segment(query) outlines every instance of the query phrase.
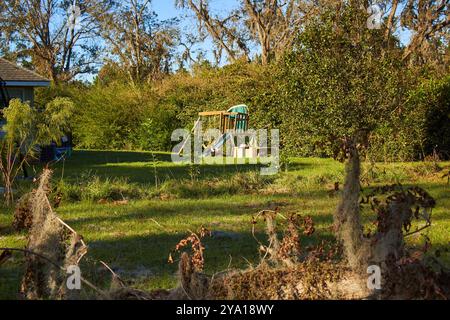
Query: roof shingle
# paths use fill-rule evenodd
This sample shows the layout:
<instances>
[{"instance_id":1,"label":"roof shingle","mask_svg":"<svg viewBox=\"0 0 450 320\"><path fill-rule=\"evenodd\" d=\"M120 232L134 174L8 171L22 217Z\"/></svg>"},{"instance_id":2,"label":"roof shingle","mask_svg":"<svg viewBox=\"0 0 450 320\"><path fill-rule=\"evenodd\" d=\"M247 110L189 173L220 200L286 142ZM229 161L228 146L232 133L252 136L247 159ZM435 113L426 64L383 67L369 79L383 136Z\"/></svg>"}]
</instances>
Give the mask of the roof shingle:
<instances>
[{"instance_id":1,"label":"roof shingle","mask_svg":"<svg viewBox=\"0 0 450 320\"><path fill-rule=\"evenodd\" d=\"M0 80L6 81L23 82L51 82L47 78L41 76L34 72L18 66L0 57Z\"/></svg>"}]
</instances>

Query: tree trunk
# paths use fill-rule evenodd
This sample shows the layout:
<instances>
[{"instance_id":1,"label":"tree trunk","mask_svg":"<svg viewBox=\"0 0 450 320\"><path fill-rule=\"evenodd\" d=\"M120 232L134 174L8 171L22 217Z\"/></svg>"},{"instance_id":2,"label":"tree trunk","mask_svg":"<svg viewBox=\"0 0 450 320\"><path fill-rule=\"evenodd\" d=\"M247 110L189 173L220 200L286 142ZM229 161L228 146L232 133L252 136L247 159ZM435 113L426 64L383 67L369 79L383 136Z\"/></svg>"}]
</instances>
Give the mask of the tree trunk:
<instances>
[{"instance_id":1,"label":"tree trunk","mask_svg":"<svg viewBox=\"0 0 450 320\"><path fill-rule=\"evenodd\" d=\"M357 148L352 144L349 148L349 157L346 164L346 175L342 200L337 210L334 218L336 237L343 242L345 254L348 260L349 265L354 271L362 274L367 271L363 269L367 264L367 257L368 247L363 238L363 228L360 219L360 205L359 201L360 193L360 158Z\"/></svg>"}]
</instances>

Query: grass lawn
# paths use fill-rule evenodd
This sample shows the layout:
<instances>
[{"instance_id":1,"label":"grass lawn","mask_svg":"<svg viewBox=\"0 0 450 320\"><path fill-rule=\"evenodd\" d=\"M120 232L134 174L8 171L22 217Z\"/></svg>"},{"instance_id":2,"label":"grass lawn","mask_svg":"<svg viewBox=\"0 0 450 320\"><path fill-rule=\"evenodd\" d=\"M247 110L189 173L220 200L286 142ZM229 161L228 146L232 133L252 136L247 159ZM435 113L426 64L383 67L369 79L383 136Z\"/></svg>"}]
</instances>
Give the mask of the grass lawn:
<instances>
[{"instance_id":1,"label":"grass lawn","mask_svg":"<svg viewBox=\"0 0 450 320\"><path fill-rule=\"evenodd\" d=\"M334 239L330 229L333 214L340 197L329 195L335 181L343 182L343 165L330 159L303 159L293 159L286 172L263 182L258 190L243 192L216 192L208 196L184 193L182 197L142 197L130 200L128 204L100 203L92 200L64 201L57 211L62 218L82 235L89 246L89 253L85 262L86 278L95 277L95 281L108 281L110 275L99 265L98 260L105 261L137 288L170 288L176 284L176 264L170 265L167 260L169 254L179 240L202 226L219 233L205 240L206 273L213 273L229 268L243 268L259 260L257 245L251 234L251 216L264 209L277 206L284 212L296 212L314 217L317 232L309 241L314 242L324 239ZM93 176L99 177L100 181L108 179L118 179L144 190L164 188L166 182L206 186L208 181L221 181L225 184L236 175L255 175L258 171L258 165L206 165L197 167L176 165L170 162L170 154L139 152L108 152L79 150L64 163L57 164L54 175L55 184L62 179L67 184L79 184ZM363 170L371 186L399 182L405 185L418 185L426 189L437 201L437 206L433 213L433 226L426 231L433 244L433 250L439 249L445 262L450 265L449 254L444 251L450 247L450 187L442 177L443 173L430 170L431 164L417 163L397 163L393 164L377 164L374 171ZM15 299L22 274L22 257L18 254L0 268L0 299ZM0 247L24 247L26 234L14 232L11 226L13 209L0 208ZM408 240L414 244L420 244L423 239L414 236ZM438 164L447 171L450 166L449 162ZM264 239L262 225L258 238Z\"/></svg>"}]
</instances>

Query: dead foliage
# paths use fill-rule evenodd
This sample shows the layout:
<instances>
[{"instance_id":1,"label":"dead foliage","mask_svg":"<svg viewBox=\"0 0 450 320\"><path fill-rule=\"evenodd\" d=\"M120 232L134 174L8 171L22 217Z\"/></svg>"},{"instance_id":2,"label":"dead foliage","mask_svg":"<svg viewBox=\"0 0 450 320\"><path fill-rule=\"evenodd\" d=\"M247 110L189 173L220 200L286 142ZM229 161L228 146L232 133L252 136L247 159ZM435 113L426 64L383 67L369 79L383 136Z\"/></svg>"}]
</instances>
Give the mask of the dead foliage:
<instances>
[{"instance_id":1,"label":"dead foliage","mask_svg":"<svg viewBox=\"0 0 450 320\"><path fill-rule=\"evenodd\" d=\"M238 300L306 300L329 299L337 299L342 295L331 284L338 282L344 279L343 277L345 269L342 265L308 260L290 267L272 267L266 264L261 264L257 268L225 274L221 277L213 279L210 290L211 298L217 299Z\"/></svg>"},{"instance_id":2,"label":"dead foliage","mask_svg":"<svg viewBox=\"0 0 450 320\"><path fill-rule=\"evenodd\" d=\"M256 241L258 242L260 251L263 255L262 261L268 260L275 265L283 265L287 267L293 267L299 260L302 254L301 245L300 234L311 236L315 231L314 224L311 217L302 217L295 213L290 213L287 218L280 214L277 207L276 211L268 210L261 211L252 218L252 234ZM268 240L268 245L264 245L256 236L256 225L261 218L265 223L265 229ZM277 232L276 221L277 216L283 218L285 226L282 239L280 240Z\"/></svg>"},{"instance_id":3,"label":"dead foliage","mask_svg":"<svg viewBox=\"0 0 450 320\"><path fill-rule=\"evenodd\" d=\"M418 187L411 187L405 188L400 184L394 184L394 185L378 187L374 189L366 196L362 196L360 202L362 206L369 205L371 209L376 215L376 220L374 223L377 227L378 239L393 229L399 231L403 230L403 236L406 237L419 232L431 226L431 220L432 210L436 204L435 200L424 190ZM422 221L424 225L411 231L413 220ZM365 237L371 237L370 234Z\"/></svg>"},{"instance_id":4,"label":"dead foliage","mask_svg":"<svg viewBox=\"0 0 450 320\"><path fill-rule=\"evenodd\" d=\"M13 224L13 228L17 231L29 230L32 227L33 217L31 209L31 205L32 193L28 193L19 199L15 208Z\"/></svg>"},{"instance_id":5,"label":"dead foliage","mask_svg":"<svg viewBox=\"0 0 450 320\"><path fill-rule=\"evenodd\" d=\"M418 250L420 251L407 252L400 260L392 256L388 257L386 264L386 268L382 298L417 299L425 299L429 300L442 299L446 300L450 298L450 270L442 266L440 262L432 258L428 259L423 255L426 251Z\"/></svg>"},{"instance_id":6,"label":"dead foliage","mask_svg":"<svg viewBox=\"0 0 450 320\"><path fill-rule=\"evenodd\" d=\"M26 270L22 282L20 291L24 298L29 299L76 299L77 291L73 290L69 292L66 289L66 273L67 267L71 265L78 265L83 256L86 255L87 247L80 236L60 219L53 210L48 198L51 189L50 184L51 171L45 168L39 179L38 187L25 197L24 202L28 204L29 209L26 221L31 219L31 226L28 226L29 230L25 254L26 262Z\"/></svg>"},{"instance_id":7,"label":"dead foliage","mask_svg":"<svg viewBox=\"0 0 450 320\"><path fill-rule=\"evenodd\" d=\"M32 201L35 195L36 189L22 196L17 202L14 213L13 228L17 231L29 231L33 223L33 213L32 211L33 207L33 203ZM52 198L49 191L48 191L47 194L51 203L53 208L58 208L62 200L62 196L60 192L57 192ZM40 181L34 181L38 183Z\"/></svg>"},{"instance_id":8,"label":"dead foliage","mask_svg":"<svg viewBox=\"0 0 450 320\"><path fill-rule=\"evenodd\" d=\"M186 253L183 253L180 260L179 265L179 275L180 287L174 290L170 296L170 298L176 298L181 297L182 299L197 300L201 300L208 299L209 297L210 278L206 275L199 272L198 271L193 259Z\"/></svg>"},{"instance_id":9,"label":"dead foliage","mask_svg":"<svg viewBox=\"0 0 450 320\"><path fill-rule=\"evenodd\" d=\"M286 220L286 226L279 246L267 245L263 252L272 254L269 260L262 259L256 267L245 270L237 270L215 276L211 281L209 298L220 299L259 300L306 300L329 299L349 298L349 294L346 290L346 285L340 285L350 277L348 268L339 261L340 248L335 245L324 241L314 246L302 247L301 242L302 236L309 237L314 233L313 220L309 217L303 217L291 213ZM267 225L269 242L273 244L274 235L278 233L273 226L273 212L269 216L265 211ZM361 293L352 291L353 297L361 298Z\"/></svg>"},{"instance_id":10,"label":"dead foliage","mask_svg":"<svg viewBox=\"0 0 450 320\"><path fill-rule=\"evenodd\" d=\"M168 299L238 299L242 300L293 299L330 299L348 295L345 291L346 286L338 286L334 284L347 279L346 267L336 259L339 250L334 245L323 242L318 245L301 248L301 236L311 236L315 231L313 222L311 218L291 213L286 219L280 212L266 210L259 213L252 218L253 233L263 255L260 263L255 267L244 270L234 270L222 272L210 277L198 271L190 257L185 252L181 258L179 268L180 286L172 291ZM255 229L259 219L264 221L268 245L264 245L255 235ZM282 230L277 230L276 223L277 216L281 219L285 228ZM282 238L278 236L278 231L282 234Z\"/></svg>"},{"instance_id":11,"label":"dead foliage","mask_svg":"<svg viewBox=\"0 0 450 320\"><path fill-rule=\"evenodd\" d=\"M371 244L371 256L368 257L369 263L375 263L383 267L384 273L384 286L382 297L393 297L431 299L437 299L449 297L449 284L441 281L450 275L449 271L435 259L432 267L426 254L431 246L429 239L423 235L426 244L421 248L417 249L406 247L405 239L414 234L418 234L431 226L432 210L435 206L435 200L423 189L416 187L410 187L406 188L398 184L376 188L360 201L363 206L367 204L376 215L374 223L376 227L376 233L364 235Z\"/></svg>"},{"instance_id":12,"label":"dead foliage","mask_svg":"<svg viewBox=\"0 0 450 320\"><path fill-rule=\"evenodd\" d=\"M169 260L168 258L169 263L174 263L172 254L179 252L189 245L190 245L192 252L191 262L196 271L202 271L204 266L204 255L203 253L205 249L204 245L202 243L202 239L208 236L211 237L211 232L207 229L202 226L197 233L191 232L190 235L180 241L175 247L174 251L169 254Z\"/></svg>"}]
</instances>

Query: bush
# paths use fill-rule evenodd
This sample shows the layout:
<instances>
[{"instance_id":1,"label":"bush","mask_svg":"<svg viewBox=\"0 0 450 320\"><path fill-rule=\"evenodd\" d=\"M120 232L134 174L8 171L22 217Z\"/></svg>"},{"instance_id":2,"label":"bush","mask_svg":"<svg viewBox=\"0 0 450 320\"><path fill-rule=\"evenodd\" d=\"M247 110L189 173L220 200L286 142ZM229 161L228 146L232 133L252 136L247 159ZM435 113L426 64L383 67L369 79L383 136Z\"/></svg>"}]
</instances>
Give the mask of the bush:
<instances>
[{"instance_id":1,"label":"bush","mask_svg":"<svg viewBox=\"0 0 450 320\"><path fill-rule=\"evenodd\" d=\"M173 106L164 102L151 86L145 85L136 87L120 82L115 82L104 84L98 82L90 86L74 92L77 108L77 112L73 122L73 135L76 146L80 148L107 150L134 150L171 151L171 132L180 126L176 117L177 111Z\"/></svg>"},{"instance_id":2,"label":"bush","mask_svg":"<svg viewBox=\"0 0 450 320\"><path fill-rule=\"evenodd\" d=\"M121 85L112 85L107 87L103 87L99 85L95 85L82 96L77 98L77 112L74 122L73 129L74 139L77 146L82 148L97 149L130 149L133 147L131 142L134 135L141 122L145 117L145 109L140 98L140 93L132 87Z\"/></svg>"},{"instance_id":3,"label":"bush","mask_svg":"<svg viewBox=\"0 0 450 320\"><path fill-rule=\"evenodd\" d=\"M437 154L442 159L450 159L450 75L440 80L425 80L416 87L411 89L407 96L403 105L399 105L392 115L390 123L385 123L377 128L372 134L370 138L371 149L369 151L369 155L373 160L382 161L401 161L424 160L427 156Z\"/></svg>"},{"instance_id":4,"label":"bush","mask_svg":"<svg viewBox=\"0 0 450 320\"><path fill-rule=\"evenodd\" d=\"M275 108L271 109L266 107L275 105L268 97L270 93L275 96L276 92L272 90L272 81L269 70L271 68L242 62L237 62L220 68L213 68L208 65L198 65L194 67L191 73L181 72L166 78L158 85L157 90L163 104L170 106L177 111L176 117L180 122L182 127L192 128L194 122L198 117L198 113L202 111L225 110L236 104L246 104L250 107L251 119L251 126L260 129L263 123L267 123L265 112L269 109L276 112Z\"/></svg>"},{"instance_id":5,"label":"bush","mask_svg":"<svg viewBox=\"0 0 450 320\"><path fill-rule=\"evenodd\" d=\"M138 129L134 134L133 139L135 146L142 150L157 151L171 151L172 148L171 137L173 130L177 129L178 125L178 121L176 119L176 111L174 107L170 105L162 105L158 106L151 106L147 112L147 117L141 121Z\"/></svg>"},{"instance_id":6,"label":"bush","mask_svg":"<svg viewBox=\"0 0 450 320\"><path fill-rule=\"evenodd\" d=\"M410 119L411 126L404 126L404 130L410 129L415 129L415 131L410 133L410 139L415 138L415 150L417 150L418 158L423 159L428 155L432 155L435 151L443 158L450 159L450 75L440 80L427 80L410 93L408 101L408 112L406 117Z\"/></svg>"},{"instance_id":7,"label":"bush","mask_svg":"<svg viewBox=\"0 0 450 320\"><path fill-rule=\"evenodd\" d=\"M345 3L338 13L326 9L315 19L309 20L293 45L293 49L280 60L266 66L240 61L221 67L213 67L205 62L193 66L189 72L181 70L158 81L134 86L129 85L121 72L106 65L95 83L89 86L75 83L38 91L37 101L48 101L56 95L71 96L77 103L77 114L73 122L74 139L78 147L93 149L136 149L169 152L172 148L170 137L173 130L180 127L191 129L200 111L225 110L233 105L244 103L250 107L250 128L280 129L281 137L282 159L292 156L335 156L343 137L363 136L363 143L369 142L366 156L372 160L383 161L422 159L436 151L443 158L450 158L450 76L441 79L423 66L411 67L402 60L398 39L391 38L392 48L386 49L383 31L367 29L367 13L351 3Z\"/></svg>"}]
</instances>

